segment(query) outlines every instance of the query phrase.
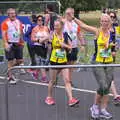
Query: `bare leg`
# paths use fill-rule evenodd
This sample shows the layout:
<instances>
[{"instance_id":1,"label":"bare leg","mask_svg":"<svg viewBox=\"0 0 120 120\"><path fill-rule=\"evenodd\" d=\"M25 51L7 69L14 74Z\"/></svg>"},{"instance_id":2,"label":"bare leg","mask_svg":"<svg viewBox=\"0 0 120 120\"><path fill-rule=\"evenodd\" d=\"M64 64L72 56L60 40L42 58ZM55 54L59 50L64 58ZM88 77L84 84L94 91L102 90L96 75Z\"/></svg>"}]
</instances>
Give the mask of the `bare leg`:
<instances>
[{"instance_id":1,"label":"bare leg","mask_svg":"<svg viewBox=\"0 0 120 120\"><path fill-rule=\"evenodd\" d=\"M12 72L10 70L14 65L14 60L10 60L12 61L8 61L8 77L12 77Z\"/></svg>"},{"instance_id":2,"label":"bare leg","mask_svg":"<svg viewBox=\"0 0 120 120\"><path fill-rule=\"evenodd\" d=\"M104 95L101 102L101 109L106 109L108 104L109 96L108 95Z\"/></svg>"},{"instance_id":3,"label":"bare leg","mask_svg":"<svg viewBox=\"0 0 120 120\"><path fill-rule=\"evenodd\" d=\"M51 69L50 72L50 79L48 87L48 97L52 97L52 93L54 84L56 80L56 78L57 70L55 70Z\"/></svg>"},{"instance_id":4,"label":"bare leg","mask_svg":"<svg viewBox=\"0 0 120 120\"><path fill-rule=\"evenodd\" d=\"M45 69L41 69L41 71L42 77L46 77L47 75L46 74L46 70Z\"/></svg>"},{"instance_id":5,"label":"bare leg","mask_svg":"<svg viewBox=\"0 0 120 120\"><path fill-rule=\"evenodd\" d=\"M111 86L111 91L113 95L114 99L115 98L119 96L116 89L115 83L116 82L112 81Z\"/></svg>"},{"instance_id":6,"label":"bare leg","mask_svg":"<svg viewBox=\"0 0 120 120\"><path fill-rule=\"evenodd\" d=\"M100 105L102 96L96 93L95 98L94 104L99 105Z\"/></svg>"},{"instance_id":7,"label":"bare leg","mask_svg":"<svg viewBox=\"0 0 120 120\"><path fill-rule=\"evenodd\" d=\"M69 78L69 69L63 69L62 72L63 80L64 78L65 87L69 100L73 99L72 98L72 89L71 84Z\"/></svg>"}]
</instances>

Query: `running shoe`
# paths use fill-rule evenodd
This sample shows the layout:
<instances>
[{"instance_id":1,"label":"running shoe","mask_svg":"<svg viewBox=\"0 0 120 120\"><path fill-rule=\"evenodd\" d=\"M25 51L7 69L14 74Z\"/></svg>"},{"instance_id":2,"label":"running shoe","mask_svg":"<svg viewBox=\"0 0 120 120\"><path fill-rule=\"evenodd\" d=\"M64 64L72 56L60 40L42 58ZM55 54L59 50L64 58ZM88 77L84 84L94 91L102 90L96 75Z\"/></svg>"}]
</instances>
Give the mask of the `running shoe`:
<instances>
[{"instance_id":1,"label":"running shoe","mask_svg":"<svg viewBox=\"0 0 120 120\"><path fill-rule=\"evenodd\" d=\"M91 117L95 119L99 118L99 109L98 105L93 105L90 109L91 113Z\"/></svg>"},{"instance_id":2,"label":"running shoe","mask_svg":"<svg viewBox=\"0 0 120 120\"><path fill-rule=\"evenodd\" d=\"M69 100L68 105L71 107L79 103L79 102L80 101L75 98L71 98L73 99Z\"/></svg>"},{"instance_id":3,"label":"running shoe","mask_svg":"<svg viewBox=\"0 0 120 120\"><path fill-rule=\"evenodd\" d=\"M12 84L16 84L17 82L17 81L13 75L12 76L8 78L9 83Z\"/></svg>"},{"instance_id":4,"label":"running shoe","mask_svg":"<svg viewBox=\"0 0 120 120\"><path fill-rule=\"evenodd\" d=\"M45 83L49 83L49 81L46 75L45 77L43 77L41 78L41 82Z\"/></svg>"},{"instance_id":5,"label":"running shoe","mask_svg":"<svg viewBox=\"0 0 120 120\"><path fill-rule=\"evenodd\" d=\"M113 103L116 105L119 105L120 103L120 96L117 96L117 97L113 99Z\"/></svg>"},{"instance_id":6,"label":"running shoe","mask_svg":"<svg viewBox=\"0 0 120 120\"><path fill-rule=\"evenodd\" d=\"M32 73L33 72L32 69L27 69L27 70L28 73Z\"/></svg>"},{"instance_id":7,"label":"running shoe","mask_svg":"<svg viewBox=\"0 0 120 120\"><path fill-rule=\"evenodd\" d=\"M34 80L38 80L39 75L38 71L35 70L31 73Z\"/></svg>"},{"instance_id":8,"label":"running shoe","mask_svg":"<svg viewBox=\"0 0 120 120\"><path fill-rule=\"evenodd\" d=\"M100 118L107 119L111 119L112 117L112 116L109 112L108 113L106 109L102 109L104 110L101 110L100 114Z\"/></svg>"},{"instance_id":9,"label":"running shoe","mask_svg":"<svg viewBox=\"0 0 120 120\"><path fill-rule=\"evenodd\" d=\"M51 97L47 97L45 101L46 104L49 105L54 105L55 104L55 100Z\"/></svg>"}]
</instances>

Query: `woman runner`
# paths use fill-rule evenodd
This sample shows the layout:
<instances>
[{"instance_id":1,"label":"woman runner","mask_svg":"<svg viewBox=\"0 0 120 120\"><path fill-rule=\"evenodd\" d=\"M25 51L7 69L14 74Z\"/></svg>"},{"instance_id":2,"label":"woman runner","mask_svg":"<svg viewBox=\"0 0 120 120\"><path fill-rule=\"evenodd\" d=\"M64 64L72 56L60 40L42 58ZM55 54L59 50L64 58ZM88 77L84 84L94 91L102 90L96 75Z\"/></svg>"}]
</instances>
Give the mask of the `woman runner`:
<instances>
[{"instance_id":1,"label":"woman runner","mask_svg":"<svg viewBox=\"0 0 120 120\"><path fill-rule=\"evenodd\" d=\"M53 65L66 65L67 63L67 55L66 53L72 49L71 43L69 39L66 39L67 33L63 33L63 22L59 20L56 20L54 25L54 29L55 29L53 33L51 41L52 49L50 60L50 64ZM52 91L55 81L56 81L56 77L57 73L61 72L65 85L65 87L68 97L69 100L68 103L69 106L72 106L80 102L78 101L80 100L75 99L72 94L72 89L69 77L69 69L67 68L62 68L60 69L51 69L50 74L51 76L50 81L48 87L48 95L45 101L46 104L51 105L55 104L55 99L54 101L52 93L53 89Z\"/></svg>"}]
</instances>

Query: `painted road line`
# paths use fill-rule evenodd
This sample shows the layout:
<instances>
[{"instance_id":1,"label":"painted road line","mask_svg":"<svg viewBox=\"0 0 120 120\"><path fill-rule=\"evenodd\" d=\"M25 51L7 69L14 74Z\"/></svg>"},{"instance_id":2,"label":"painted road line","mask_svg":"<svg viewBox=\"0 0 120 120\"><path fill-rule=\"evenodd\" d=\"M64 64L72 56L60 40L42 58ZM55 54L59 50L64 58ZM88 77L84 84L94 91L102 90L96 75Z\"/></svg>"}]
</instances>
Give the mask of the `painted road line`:
<instances>
[{"instance_id":1,"label":"painted road line","mask_svg":"<svg viewBox=\"0 0 120 120\"><path fill-rule=\"evenodd\" d=\"M28 81L17 79L17 81L21 81L25 83L37 85L47 86L48 88L48 84L46 83L42 83L38 82ZM72 90L82 92L95 94L96 92L96 91L84 89L74 88L72 88ZM56 87L58 88L65 89L65 88L66 87L62 86L57 85ZM5 79L5 77L1 76L0 75L0 79ZM114 95L110 94L108 95L112 96Z\"/></svg>"}]
</instances>

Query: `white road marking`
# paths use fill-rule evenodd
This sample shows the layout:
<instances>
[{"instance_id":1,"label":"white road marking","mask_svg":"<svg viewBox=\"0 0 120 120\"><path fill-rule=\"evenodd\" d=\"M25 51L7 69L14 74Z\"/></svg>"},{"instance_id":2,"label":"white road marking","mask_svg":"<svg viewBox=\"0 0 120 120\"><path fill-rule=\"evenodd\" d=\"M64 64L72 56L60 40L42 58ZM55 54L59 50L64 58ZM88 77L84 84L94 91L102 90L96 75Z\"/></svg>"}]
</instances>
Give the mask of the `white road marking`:
<instances>
[{"instance_id":1,"label":"white road marking","mask_svg":"<svg viewBox=\"0 0 120 120\"><path fill-rule=\"evenodd\" d=\"M83 89L76 88L72 88L72 90L82 92L95 94L96 92L97 91ZM48 86L48 84L47 83L43 83L30 81L21 80L22 82L30 84L40 85L44 86ZM58 88L65 89L65 88L66 87L62 86L57 85L56 87ZM1 76L0 75L0 79L5 79L5 77ZM112 96L114 95L110 94L108 95ZM16 79L19 81L20 81L20 79Z\"/></svg>"}]
</instances>

